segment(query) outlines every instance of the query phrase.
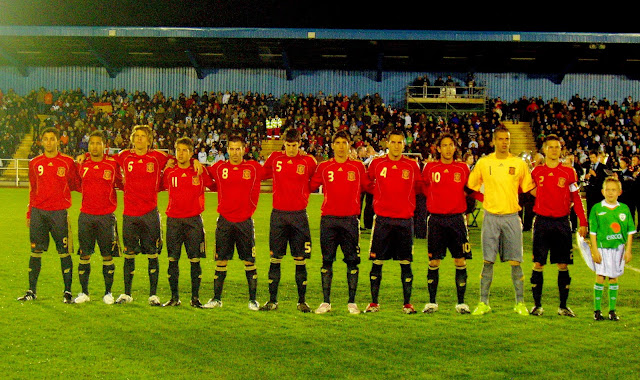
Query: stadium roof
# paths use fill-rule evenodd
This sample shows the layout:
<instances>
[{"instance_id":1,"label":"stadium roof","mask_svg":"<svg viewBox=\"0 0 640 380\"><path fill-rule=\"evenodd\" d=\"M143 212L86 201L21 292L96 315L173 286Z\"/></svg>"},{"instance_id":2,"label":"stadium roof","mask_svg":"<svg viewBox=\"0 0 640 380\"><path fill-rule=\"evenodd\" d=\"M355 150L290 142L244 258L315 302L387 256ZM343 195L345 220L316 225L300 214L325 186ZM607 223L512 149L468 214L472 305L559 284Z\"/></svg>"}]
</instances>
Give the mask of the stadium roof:
<instances>
[{"instance_id":1,"label":"stadium roof","mask_svg":"<svg viewBox=\"0 0 640 380\"><path fill-rule=\"evenodd\" d=\"M287 70L363 70L429 72L523 72L547 75L560 75L577 72L623 74L633 77L640 71L640 34L545 32L337 29L307 28L215 28L167 27L53 26L0 26L0 65L15 67L26 75L26 68L32 66L103 66L114 77L121 68L136 66L169 67L193 67L202 77L209 71L224 68L279 68Z\"/></svg>"}]
</instances>

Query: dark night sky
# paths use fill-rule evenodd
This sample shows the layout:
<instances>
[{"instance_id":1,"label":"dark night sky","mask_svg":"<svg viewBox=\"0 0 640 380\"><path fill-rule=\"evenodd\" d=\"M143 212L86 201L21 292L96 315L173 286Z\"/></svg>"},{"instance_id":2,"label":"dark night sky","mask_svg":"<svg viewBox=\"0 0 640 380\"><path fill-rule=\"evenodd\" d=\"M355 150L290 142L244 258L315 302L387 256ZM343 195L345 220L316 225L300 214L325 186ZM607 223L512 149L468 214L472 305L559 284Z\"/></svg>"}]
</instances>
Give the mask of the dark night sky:
<instances>
[{"instance_id":1,"label":"dark night sky","mask_svg":"<svg viewBox=\"0 0 640 380\"><path fill-rule=\"evenodd\" d=\"M386 5L378 6L376 1L317 1L292 0L198 1L145 0L135 1L113 0L100 1L80 0L41 1L37 0L0 0L0 25L30 25L129 26L220 27L323 28L369 29L475 30L498 31L618 32L631 33L640 30L629 9L625 11L623 3L616 3L614 10L600 9L585 2L556 2L512 0L508 1L479 1L466 8L451 1L418 1L390 0Z\"/></svg>"}]
</instances>

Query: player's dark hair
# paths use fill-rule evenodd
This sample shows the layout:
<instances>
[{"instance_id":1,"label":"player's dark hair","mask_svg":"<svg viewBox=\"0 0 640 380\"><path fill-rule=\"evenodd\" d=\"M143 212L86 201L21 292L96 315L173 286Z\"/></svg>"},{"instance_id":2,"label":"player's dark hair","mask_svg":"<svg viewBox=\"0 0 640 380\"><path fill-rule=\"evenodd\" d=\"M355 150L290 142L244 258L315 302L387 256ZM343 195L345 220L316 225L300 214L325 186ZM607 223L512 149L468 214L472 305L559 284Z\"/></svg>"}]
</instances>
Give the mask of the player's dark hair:
<instances>
[{"instance_id":1,"label":"player's dark hair","mask_svg":"<svg viewBox=\"0 0 640 380\"><path fill-rule=\"evenodd\" d=\"M285 131L284 138L285 141L290 143L297 142L301 142L301 136L300 132L296 129L292 128L290 128Z\"/></svg>"},{"instance_id":2,"label":"player's dark hair","mask_svg":"<svg viewBox=\"0 0 640 380\"><path fill-rule=\"evenodd\" d=\"M392 129L387 135L387 140L388 140L394 135L402 137L404 141L405 136L403 131L399 129Z\"/></svg>"},{"instance_id":3,"label":"player's dark hair","mask_svg":"<svg viewBox=\"0 0 640 380\"><path fill-rule=\"evenodd\" d=\"M620 161L626 162L624 163L628 166L630 166L630 159L628 157L624 157L624 156L620 158Z\"/></svg>"},{"instance_id":4,"label":"player's dark hair","mask_svg":"<svg viewBox=\"0 0 640 380\"><path fill-rule=\"evenodd\" d=\"M559 141L560 143L560 139L558 135L554 134L550 134L546 136L544 140L545 143L549 141Z\"/></svg>"},{"instance_id":5,"label":"player's dark hair","mask_svg":"<svg viewBox=\"0 0 640 380\"><path fill-rule=\"evenodd\" d=\"M344 130L340 130L334 134L332 138L332 142L334 142L337 140L335 139L341 138L345 139L350 143L351 143L351 139L349 133L348 133Z\"/></svg>"},{"instance_id":6,"label":"player's dark hair","mask_svg":"<svg viewBox=\"0 0 640 380\"><path fill-rule=\"evenodd\" d=\"M497 135L497 133L504 132L511 134L508 128L501 124L502 125L498 125L493 131L493 140L495 140Z\"/></svg>"},{"instance_id":7,"label":"player's dark hair","mask_svg":"<svg viewBox=\"0 0 640 380\"><path fill-rule=\"evenodd\" d=\"M47 133L52 133L56 136L56 140L60 138L60 134L59 130L54 127L48 127L44 129L43 129L41 133L41 137L42 137Z\"/></svg>"},{"instance_id":8,"label":"player's dark hair","mask_svg":"<svg viewBox=\"0 0 640 380\"><path fill-rule=\"evenodd\" d=\"M104 143L105 139L105 136L103 131L101 130L94 130L89 136L89 138L94 137L99 137Z\"/></svg>"},{"instance_id":9,"label":"player's dark hair","mask_svg":"<svg viewBox=\"0 0 640 380\"><path fill-rule=\"evenodd\" d=\"M456 150L454 153L453 159L455 160L458 158L459 152L458 147L458 143L454 136L450 133L447 132L443 133L437 138L436 143L436 147L439 148L440 146L442 141L446 138L447 138L451 139L455 146ZM441 154L436 148L436 159L440 159L441 158Z\"/></svg>"},{"instance_id":10,"label":"player's dark hair","mask_svg":"<svg viewBox=\"0 0 640 380\"><path fill-rule=\"evenodd\" d=\"M194 149L193 147L194 147L193 141L188 137L181 137L176 140L175 145L176 146L179 144L187 146L192 153Z\"/></svg>"},{"instance_id":11,"label":"player's dark hair","mask_svg":"<svg viewBox=\"0 0 640 380\"><path fill-rule=\"evenodd\" d=\"M244 148L245 145L246 147L246 142L244 138L240 135L236 134L231 136L228 138L228 143L235 142L240 142Z\"/></svg>"}]
</instances>

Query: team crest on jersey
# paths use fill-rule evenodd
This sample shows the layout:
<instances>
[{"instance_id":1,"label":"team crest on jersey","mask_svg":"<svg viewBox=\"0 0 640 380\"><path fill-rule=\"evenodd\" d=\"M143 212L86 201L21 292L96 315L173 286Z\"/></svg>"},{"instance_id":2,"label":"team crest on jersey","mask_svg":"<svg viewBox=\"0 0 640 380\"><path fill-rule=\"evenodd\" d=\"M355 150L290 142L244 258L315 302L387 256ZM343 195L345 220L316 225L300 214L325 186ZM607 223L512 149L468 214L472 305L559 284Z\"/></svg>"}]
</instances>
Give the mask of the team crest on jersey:
<instances>
[{"instance_id":1,"label":"team crest on jersey","mask_svg":"<svg viewBox=\"0 0 640 380\"><path fill-rule=\"evenodd\" d=\"M453 176L454 182L459 182L457 183L461 182L461 173L456 173L458 172L454 173L454 178Z\"/></svg>"},{"instance_id":2,"label":"team crest on jersey","mask_svg":"<svg viewBox=\"0 0 640 380\"><path fill-rule=\"evenodd\" d=\"M103 179L107 180L111 180L112 178L112 174L113 174L111 170L105 170L103 173Z\"/></svg>"},{"instance_id":3,"label":"team crest on jersey","mask_svg":"<svg viewBox=\"0 0 640 380\"><path fill-rule=\"evenodd\" d=\"M515 175L515 167L509 167L509 174L511 175Z\"/></svg>"},{"instance_id":4,"label":"team crest on jersey","mask_svg":"<svg viewBox=\"0 0 640 380\"><path fill-rule=\"evenodd\" d=\"M620 221L625 221L626 217L627 216L623 213L620 213L619 216Z\"/></svg>"},{"instance_id":5,"label":"team crest on jersey","mask_svg":"<svg viewBox=\"0 0 640 380\"><path fill-rule=\"evenodd\" d=\"M566 183L566 178L562 177L561 176L558 180L558 187L565 187Z\"/></svg>"},{"instance_id":6,"label":"team crest on jersey","mask_svg":"<svg viewBox=\"0 0 640 380\"><path fill-rule=\"evenodd\" d=\"M57 175L61 177L64 177L66 172L66 171L65 167L58 167L57 171Z\"/></svg>"},{"instance_id":7,"label":"team crest on jersey","mask_svg":"<svg viewBox=\"0 0 640 380\"><path fill-rule=\"evenodd\" d=\"M301 164L300 164L298 165L297 166L296 173L301 175L305 174L305 166Z\"/></svg>"},{"instance_id":8,"label":"team crest on jersey","mask_svg":"<svg viewBox=\"0 0 640 380\"><path fill-rule=\"evenodd\" d=\"M151 163L147 163L146 171L149 173L153 173L155 170L154 171L155 166L154 163L150 162Z\"/></svg>"},{"instance_id":9,"label":"team crest on jersey","mask_svg":"<svg viewBox=\"0 0 640 380\"><path fill-rule=\"evenodd\" d=\"M251 179L251 171L249 169L245 169L244 171L243 169L243 177L241 178L246 179Z\"/></svg>"},{"instance_id":10,"label":"team crest on jersey","mask_svg":"<svg viewBox=\"0 0 640 380\"><path fill-rule=\"evenodd\" d=\"M201 185L200 184L200 178L199 176L196 176L192 177L192 185L197 186Z\"/></svg>"},{"instance_id":11,"label":"team crest on jersey","mask_svg":"<svg viewBox=\"0 0 640 380\"><path fill-rule=\"evenodd\" d=\"M356 179L356 175L354 171L349 171L347 174L347 180L350 181L355 181Z\"/></svg>"},{"instance_id":12,"label":"team crest on jersey","mask_svg":"<svg viewBox=\"0 0 640 380\"><path fill-rule=\"evenodd\" d=\"M403 169L402 172L402 178L405 179L409 179L410 177L410 171L407 169Z\"/></svg>"}]
</instances>

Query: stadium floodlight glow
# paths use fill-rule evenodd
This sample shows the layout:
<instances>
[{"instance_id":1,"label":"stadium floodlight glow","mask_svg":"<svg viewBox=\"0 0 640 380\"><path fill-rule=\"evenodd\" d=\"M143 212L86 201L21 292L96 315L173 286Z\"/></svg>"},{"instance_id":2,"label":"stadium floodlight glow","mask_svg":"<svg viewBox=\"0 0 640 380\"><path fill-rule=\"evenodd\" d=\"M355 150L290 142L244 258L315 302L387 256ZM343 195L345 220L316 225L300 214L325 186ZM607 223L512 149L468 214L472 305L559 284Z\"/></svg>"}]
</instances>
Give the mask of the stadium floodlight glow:
<instances>
[{"instance_id":1,"label":"stadium floodlight glow","mask_svg":"<svg viewBox=\"0 0 640 380\"><path fill-rule=\"evenodd\" d=\"M324 58L347 58L347 55L339 54L322 54L321 57Z\"/></svg>"},{"instance_id":2,"label":"stadium floodlight glow","mask_svg":"<svg viewBox=\"0 0 640 380\"><path fill-rule=\"evenodd\" d=\"M265 58L282 57L282 54L278 53L262 53L258 56Z\"/></svg>"},{"instance_id":3,"label":"stadium floodlight glow","mask_svg":"<svg viewBox=\"0 0 640 380\"><path fill-rule=\"evenodd\" d=\"M153 53L151 52L128 52L129 55L153 55Z\"/></svg>"},{"instance_id":4,"label":"stadium floodlight glow","mask_svg":"<svg viewBox=\"0 0 640 380\"><path fill-rule=\"evenodd\" d=\"M388 55L383 56L386 58L393 59L409 59L409 56L402 56Z\"/></svg>"},{"instance_id":5,"label":"stadium floodlight glow","mask_svg":"<svg viewBox=\"0 0 640 380\"><path fill-rule=\"evenodd\" d=\"M456 56L443 56L442 59L453 60L464 60L468 59L468 57Z\"/></svg>"},{"instance_id":6,"label":"stadium floodlight glow","mask_svg":"<svg viewBox=\"0 0 640 380\"><path fill-rule=\"evenodd\" d=\"M626 62L640 62L640 59L636 59L628 58L630 59L626 59Z\"/></svg>"},{"instance_id":7,"label":"stadium floodlight glow","mask_svg":"<svg viewBox=\"0 0 640 380\"><path fill-rule=\"evenodd\" d=\"M580 58L577 60L581 61L590 62L596 62L599 60L595 58Z\"/></svg>"},{"instance_id":8,"label":"stadium floodlight glow","mask_svg":"<svg viewBox=\"0 0 640 380\"><path fill-rule=\"evenodd\" d=\"M509 59L516 61L534 61L537 59L534 57L512 57Z\"/></svg>"},{"instance_id":9,"label":"stadium floodlight glow","mask_svg":"<svg viewBox=\"0 0 640 380\"><path fill-rule=\"evenodd\" d=\"M200 56L210 56L221 57L225 55L222 53L208 52L204 52L206 53L199 53Z\"/></svg>"}]
</instances>

